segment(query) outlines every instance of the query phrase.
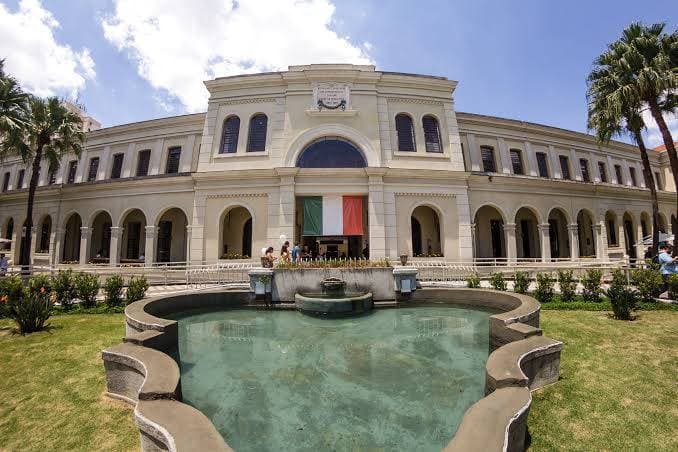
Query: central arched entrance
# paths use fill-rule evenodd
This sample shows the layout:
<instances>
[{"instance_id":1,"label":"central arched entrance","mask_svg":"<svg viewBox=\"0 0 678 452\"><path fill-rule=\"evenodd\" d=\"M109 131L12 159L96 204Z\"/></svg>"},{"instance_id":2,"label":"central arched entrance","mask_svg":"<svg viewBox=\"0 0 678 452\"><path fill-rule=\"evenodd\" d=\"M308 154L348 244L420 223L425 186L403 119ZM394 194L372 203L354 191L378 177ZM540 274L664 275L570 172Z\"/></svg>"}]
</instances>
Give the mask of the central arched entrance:
<instances>
[{"instance_id":1,"label":"central arched entrance","mask_svg":"<svg viewBox=\"0 0 678 452\"><path fill-rule=\"evenodd\" d=\"M363 168L368 165L361 151L352 143L340 137L324 137L311 143L302 151L297 160L296 166L300 168Z\"/></svg>"},{"instance_id":2,"label":"central arched entrance","mask_svg":"<svg viewBox=\"0 0 678 452\"><path fill-rule=\"evenodd\" d=\"M252 256L252 216L250 212L247 208L240 206L234 206L226 211L221 219L220 250L219 258L228 259L248 258Z\"/></svg>"},{"instance_id":3,"label":"central arched entrance","mask_svg":"<svg viewBox=\"0 0 678 452\"><path fill-rule=\"evenodd\" d=\"M412 253L413 257L435 257L442 256L442 250L440 228L440 220L437 212L433 208L423 205L415 208L411 215Z\"/></svg>"}]
</instances>

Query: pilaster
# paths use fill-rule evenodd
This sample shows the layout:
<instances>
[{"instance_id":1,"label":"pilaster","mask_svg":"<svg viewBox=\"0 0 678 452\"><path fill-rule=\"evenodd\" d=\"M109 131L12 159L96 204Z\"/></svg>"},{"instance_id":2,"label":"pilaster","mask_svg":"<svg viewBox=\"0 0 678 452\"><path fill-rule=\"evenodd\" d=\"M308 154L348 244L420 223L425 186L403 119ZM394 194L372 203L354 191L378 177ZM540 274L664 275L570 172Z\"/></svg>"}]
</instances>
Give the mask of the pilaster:
<instances>
[{"instance_id":1,"label":"pilaster","mask_svg":"<svg viewBox=\"0 0 678 452\"><path fill-rule=\"evenodd\" d=\"M80 248L79 265L86 265L89 260L90 243L93 230L91 228L84 226L80 228L81 235L80 244Z\"/></svg>"},{"instance_id":2,"label":"pilaster","mask_svg":"<svg viewBox=\"0 0 678 452\"><path fill-rule=\"evenodd\" d=\"M158 228L159 227L152 225L145 227L145 235L144 266L152 266L156 259L156 250L157 240L156 240Z\"/></svg>"},{"instance_id":3,"label":"pilaster","mask_svg":"<svg viewBox=\"0 0 678 452\"><path fill-rule=\"evenodd\" d=\"M580 246L579 245L579 228L578 224L574 223L569 225L568 226L569 239L570 243L571 261L578 261L580 256L579 253Z\"/></svg>"},{"instance_id":4,"label":"pilaster","mask_svg":"<svg viewBox=\"0 0 678 452\"><path fill-rule=\"evenodd\" d=\"M386 243L385 213L384 204L384 194L383 171L368 171L369 184L368 191L368 213L369 235L369 250L371 259L378 259L385 258L387 254Z\"/></svg>"},{"instance_id":5,"label":"pilaster","mask_svg":"<svg viewBox=\"0 0 678 452\"><path fill-rule=\"evenodd\" d=\"M474 134L468 133L466 136L469 148L469 154L471 165L471 171L477 172L481 171L481 164L480 160L479 149L476 142Z\"/></svg>"},{"instance_id":6,"label":"pilaster","mask_svg":"<svg viewBox=\"0 0 678 452\"><path fill-rule=\"evenodd\" d=\"M507 257L508 262L513 263L517 262L517 255L516 232L516 223L508 223L503 226L503 228L505 235L505 241L506 245Z\"/></svg>"},{"instance_id":7,"label":"pilaster","mask_svg":"<svg viewBox=\"0 0 678 452\"><path fill-rule=\"evenodd\" d=\"M111 238L110 241L109 264L110 266L114 267L119 264L120 256L120 250L123 232L123 227L112 226L110 229Z\"/></svg>"},{"instance_id":8,"label":"pilaster","mask_svg":"<svg viewBox=\"0 0 678 452\"><path fill-rule=\"evenodd\" d=\"M539 224L538 229L540 238L541 258L542 262L550 262L551 258L550 233L549 235L550 226L547 222L546 224Z\"/></svg>"}]
</instances>

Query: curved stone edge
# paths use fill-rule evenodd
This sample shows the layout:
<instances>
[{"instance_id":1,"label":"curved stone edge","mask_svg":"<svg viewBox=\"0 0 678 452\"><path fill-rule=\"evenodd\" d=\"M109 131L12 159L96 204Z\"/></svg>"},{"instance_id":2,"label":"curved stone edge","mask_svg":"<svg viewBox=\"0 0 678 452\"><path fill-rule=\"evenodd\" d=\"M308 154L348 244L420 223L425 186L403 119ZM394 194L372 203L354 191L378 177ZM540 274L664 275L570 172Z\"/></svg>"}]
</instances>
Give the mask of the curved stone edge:
<instances>
[{"instance_id":1,"label":"curved stone edge","mask_svg":"<svg viewBox=\"0 0 678 452\"><path fill-rule=\"evenodd\" d=\"M365 294L348 297L343 297L337 300L331 300L306 296L301 294L295 294L295 308L301 312L313 314L346 314L354 312L357 314L371 310L373 306L373 296L371 292ZM355 303L360 303L362 309L359 311L354 311Z\"/></svg>"}]
</instances>

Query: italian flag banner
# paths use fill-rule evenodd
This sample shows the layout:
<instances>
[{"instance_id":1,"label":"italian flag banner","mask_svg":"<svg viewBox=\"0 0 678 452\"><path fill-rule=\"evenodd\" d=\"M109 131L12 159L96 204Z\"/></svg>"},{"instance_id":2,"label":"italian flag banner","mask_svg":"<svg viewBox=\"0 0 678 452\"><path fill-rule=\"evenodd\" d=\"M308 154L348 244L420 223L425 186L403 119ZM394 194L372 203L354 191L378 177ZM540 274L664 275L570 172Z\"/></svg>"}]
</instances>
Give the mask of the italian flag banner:
<instances>
[{"instance_id":1,"label":"italian flag banner","mask_svg":"<svg viewBox=\"0 0 678 452\"><path fill-rule=\"evenodd\" d=\"M303 235L318 236L363 235L363 196L317 196L317 197L303 197Z\"/></svg>"}]
</instances>

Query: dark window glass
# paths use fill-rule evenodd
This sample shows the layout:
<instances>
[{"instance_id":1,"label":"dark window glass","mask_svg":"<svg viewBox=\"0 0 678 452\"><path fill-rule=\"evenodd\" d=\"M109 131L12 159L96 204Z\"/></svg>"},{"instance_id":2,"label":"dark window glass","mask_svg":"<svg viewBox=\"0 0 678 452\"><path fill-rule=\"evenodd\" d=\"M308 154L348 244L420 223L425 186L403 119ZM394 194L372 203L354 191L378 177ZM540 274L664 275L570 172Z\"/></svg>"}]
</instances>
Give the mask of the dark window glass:
<instances>
[{"instance_id":1,"label":"dark window glass","mask_svg":"<svg viewBox=\"0 0 678 452\"><path fill-rule=\"evenodd\" d=\"M224 121L221 142L220 153L237 153L237 148L239 135L240 121L239 117L235 116L231 116Z\"/></svg>"},{"instance_id":2,"label":"dark window glass","mask_svg":"<svg viewBox=\"0 0 678 452\"><path fill-rule=\"evenodd\" d=\"M267 116L263 114L259 114L254 116L250 119L248 139L247 152L258 152L265 151L267 130Z\"/></svg>"},{"instance_id":3,"label":"dark window glass","mask_svg":"<svg viewBox=\"0 0 678 452\"><path fill-rule=\"evenodd\" d=\"M606 168L606 166L604 162L598 162L598 166L600 178L601 182L606 183L608 182Z\"/></svg>"},{"instance_id":4,"label":"dark window glass","mask_svg":"<svg viewBox=\"0 0 678 452\"><path fill-rule=\"evenodd\" d=\"M127 225L128 232L127 249L127 259L138 259L140 256L140 245L141 227L141 223L137 222L129 222Z\"/></svg>"},{"instance_id":5,"label":"dark window glass","mask_svg":"<svg viewBox=\"0 0 678 452\"><path fill-rule=\"evenodd\" d=\"M52 185L56 183L56 169L52 168L50 168L48 172L48 185Z\"/></svg>"},{"instance_id":6,"label":"dark window glass","mask_svg":"<svg viewBox=\"0 0 678 452\"><path fill-rule=\"evenodd\" d=\"M655 178L655 182L657 187L657 190L664 190L663 182L660 176L660 174L659 172L655 172L654 174Z\"/></svg>"},{"instance_id":7,"label":"dark window glass","mask_svg":"<svg viewBox=\"0 0 678 452\"><path fill-rule=\"evenodd\" d=\"M13 219L11 218L10 218L7 224L7 228L5 232L5 239L12 240L13 231L14 225Z\"/></svg>"},{"instance_id":8,"label":"dark window glass","mask_svg":"<svg viewBox=\"0 0 678 452\"><path fill-rule=\"evenodd\" d=\"M181 147L172 147L168 149L166 168L166 174L174 174L179 172L179 168L181 153Z\"/></svg>"},{"instance_id":9,"label":"dark window glass","mask_svg":"<svg viewBox=\"0 0 678 452\"><path fill-rule=\"evenodd\" d=\"M413 123L411 117L405 114L399 114L395 116L395 121L398 143L398 151L405 152L412 152L416 151L415 145L414 130Z\"/></svg>"},{"instance_id":10,"label":"dark window glass","mask_svg":"<svg viewBox=\"0 0 678 452\"><path fill-rule=\"evenodd\" d=\"M623 176L622 173L622 169L620 165L614 165L615 172L616 176L617 183L620 184L624 184Z\"/></svg>"},{"instance_id":11,"label":"dark window glass","mask_svg":"<svg viewBox=\"0 0 678 452\"><path fill-rule=\"evenodd\" d=\"M139 151L138 158L136 176L148 176L149 166L150 162L151 150L143 150Z\"/></svg>"},{"instance_id":12,"label":"dark window glass","mask_svg":"<svg viewBox=\"0 0 678 452\"><path fill-rule=\"evenodd\" d=\"M2 191L5 192L8 190L10 177L10 173L8 172L7 171L4 175L3 183L2 187Z\"/></svg>"},{"instance_id":13,"label":"dark window glass","mask_svg":"<svg viewBox=\"0 0 678 452\"><path fill-rule=\"evenodd\" d=\"M96 180L98 170L99 166L99 157L94 157L90 159L90 162L88 174L87 181L92 181Z\"/></svg>"},{"instance_id":14,"label":"dark window glass","mask_svg":"<svg viewBox=\"0 0 678 452\"><path fill-rule=\"evenodd\" d=\"M483 172L496 172L496 167L494 155L494 148L486 146L481 146L481 155L483 166Z\"/></svg>"},{"instance_id":15,"label":"dark window glass","mask_svg":"<svg viewBox=\"0 0 678 452\"><path fill-rule=\"evenodd\" d=\"M309 145L301 154L297 162L297 167L304 168L362 168L367 166L366 162L361 152L352 144L346 141L334 138L324 138Z\"/></svg>"},{"instance_id":16,"label":"dark window glass","mask_svg":"<svg viewBox=\"0 0 678 452\"><path fill-rule=\"evenodd\" d=\"M45 253L49 252L50 237L51 231L51 220L48 216L43 222L41 226L39 246L38 252Z\"/></svg>"},{"instance_id":17,"label":"dark window glass","mask_svg":"<svg viewBox=\"0 0 678 452\"><path fill-rule=\"evenodd\" d=\"M16 189L22 189L23 187L24 180L25 176L25 169L21 169L18 174L17 183Z\"/></svg>"},{"instance_id":18,"label":"dark window glass","mask_svg":"<svg viewBox=\"0 0 678 452\"><path fill-rule=\"evenodd\" d=\"M537 162L539 174L539 177L545 178L549 178L549 173L548 169L547 158L546 154L541 152L537 152L536 155Z\"/></svg>"},{"instance_id":19,"label":"dark window glass","mask_svg":"<svg viewBox=\"0 0 678 452\"><path fill-rule=\"evenodd\" d=\"M515 149L511 149L510 154L513 171L514 174L520 175L524 175L524 170L521 150Z\"/></svg>"},{"instance_id":20,"label":"dark window glass","mask_svg":"<svg viewBox=\"0 0 678 452\"><path fill-rule=\"evenodd\" d=\"M560 155L559 158L560 165L561 169L562 178L566 180L570 180L571 178L569 164L569 160L567 156Z\"/></svg>"},{"instance_id":21,"label":"dark window glass","mask_svg":"<svg viewBox=\"0 0 678 452\"><path fill-rule=\"evenodd\" d=\"M630 167L629 170L630 174L630 178L633 186L637 186L637 182L636 171L635 167Z\"/></svg>"},{"instance_id":22,"label":"dark window glass","mask_svg":"<svg viewBox=\"0 0 678 452\"><path fill-rule=\"evenodd\" d=\"M617 239L617 233L615 225L615 221L612 219L608 219L607 223L608 231L608 244L611 245L616 245L618 244Z\"/></svg>"},{"instance_id":23,"label":"dark window glass","mask_svg":"<svg viewBox=\"0 0 678 452\"><path fill-rule=\"evenodd\" d=\"M124 160L124 153L118 153L113 156L113 161L111 173L111 179L116 179L121 177L121 173Z\"/></svg>"},{"instance_id":24,"label":"dark window glass","mask_svg":"<svg viewBox=\"0 0 678 452\"><path fill-rule=\"evenodd\" d=\"M77 170L78 160L74 160L69 162L67 181L68 184L73 184L75 181L76 174Z\"/></svg>"},{"instance_id":25,"label":"dark window glass","mask_svg":"<svg viewBox=\"0 0 678 452\"><path fill-rule=\"evenodd\" d=\"M440 132L439 128L439 124L436 118L432 116L423 116L422 123L424 132L426 152L440 153L443 151L442 149Z\"/></svg>"},{"instance_id":26,"label":"dark window glass","mask_svg":"<svg viewBox=\"0 0 678 452\"><path fill-rule=\"evenodd\" d=\"M585 182L591 182L588 161L585 159L580 159L580 167L582 176L582 180Z\"/></svg>"}]
</instances>

